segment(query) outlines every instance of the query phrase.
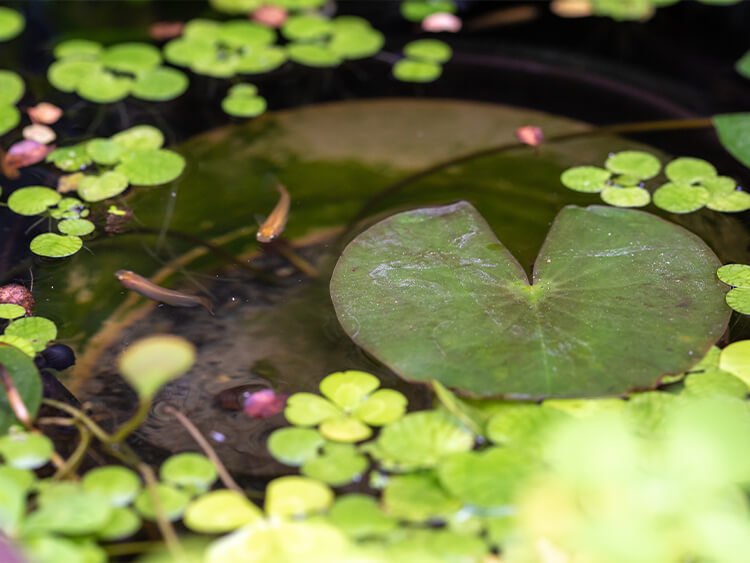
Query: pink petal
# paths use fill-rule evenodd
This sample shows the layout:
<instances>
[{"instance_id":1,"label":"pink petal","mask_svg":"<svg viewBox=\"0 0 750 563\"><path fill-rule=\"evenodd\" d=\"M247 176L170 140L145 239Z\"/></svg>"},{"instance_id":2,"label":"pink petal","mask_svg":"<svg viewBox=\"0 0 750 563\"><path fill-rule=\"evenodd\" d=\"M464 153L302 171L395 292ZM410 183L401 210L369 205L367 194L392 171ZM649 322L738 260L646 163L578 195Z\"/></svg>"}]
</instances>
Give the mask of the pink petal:
<instances>
[{"instance_id":1,"label":"pink petal","mask_svg":"<svg viewBox=\"0 0 750 563\"><path fill-rule=\"evenodd\" d=\"M282 394L277 394L272 390L267 389L248 394L244 397L243 409L246 414L254 418L266 418L280 413L285 407L288 395Z\"/></svg>"},{"instance_id":2,"label":"pink petal","mask_svg":"<svg viewBox=\"0 0 750 563\"><path fill-rule=\"evenodd\" d=\"M163 22L156 22L149 27L148 33L151 38L158 41L171 39L182 35L185 24L184 22L176 21L165 21Z\"/></svg>"},{"instance_id":3,"label":"pink petal","mask_svg":"<svg viewBox=\"0 0 750 563\"><path fill-rule=\"evenodd\" d=\"M35 106L27 108L27 112L31 120L36 123L51 124L59 120L63 113L60 108L52 104L45 102L41 102Z\"/></svg>"},{"instance_id":4,"label":"pink petal","mask_svg":"<svg viewBox=\"0 0 750 563\"><path fill-rule=\"evenodd\" d=\"M424 18L421 24L422 30L429 32L459 32L462 26L462 22L460 18L453 14L446 12L437 12L439 13L434 13Z\"/></svg>"},{"instance_id":5,"label":"pink petal","mask_svg":"<svg viewBox=\"0 0 750 563\"><path fill-rule=\"evenodd\" d=\"M544 138L541 128L534 126L526 126L517 128L515 132L516 136L520 142L532 146L538 146L543 142Z\"/></svg>"},{"instance_id":6,"label":"pink petal","mask_svg":"<svg viewBox=\"0 0 750 563\"><path fill-rule=\"evenodd\" d=\"M270 5L263 5L252 12L251 17L252 21L273 28L279 28L284 24L288 16L288 13L286 9L280 6Z\"/></svg>"},{"instance_id":7,"label":"pink petal","mask_svg":"<svg viewBox=\"0 0 750 563\"><path fill-rule=\"evenodd\" d=\"M5 161L9 165L18 168L35 164L43 160L55 147L43 144L33 140L27 139L16 143L9 148Z\"/></svg>"}]
</instances>

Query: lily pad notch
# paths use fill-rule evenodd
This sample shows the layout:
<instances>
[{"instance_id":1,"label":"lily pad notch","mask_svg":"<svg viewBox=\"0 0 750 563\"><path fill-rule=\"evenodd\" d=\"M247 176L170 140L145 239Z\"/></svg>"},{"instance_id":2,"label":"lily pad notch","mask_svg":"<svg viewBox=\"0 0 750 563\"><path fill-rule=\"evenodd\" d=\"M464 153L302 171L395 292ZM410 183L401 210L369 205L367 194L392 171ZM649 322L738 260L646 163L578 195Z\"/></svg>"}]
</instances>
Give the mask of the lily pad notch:
<instances>
[{"instance_id":1,"label":"lily pad notch","mask_svg":"<svg viewBox=\"0 0 750 563\"><path fill-rule=\"evenodd\" d=\"M451 205L407 211L385 219L357 236L345 249L333 273L330 289L339 322L355 343L407 380L425 382L433 378L465 395L534 399L549 397L585 397L621 395L633 390L655 387L664 375L682 373L694 365L724 332L731 312L724 302L726 289L714 275L721 262L700 238L681 227L644 212L600 206L563 208L556 218L536 260L531 280L472 205L462 201Z\"/></svg>"}]
</instances>

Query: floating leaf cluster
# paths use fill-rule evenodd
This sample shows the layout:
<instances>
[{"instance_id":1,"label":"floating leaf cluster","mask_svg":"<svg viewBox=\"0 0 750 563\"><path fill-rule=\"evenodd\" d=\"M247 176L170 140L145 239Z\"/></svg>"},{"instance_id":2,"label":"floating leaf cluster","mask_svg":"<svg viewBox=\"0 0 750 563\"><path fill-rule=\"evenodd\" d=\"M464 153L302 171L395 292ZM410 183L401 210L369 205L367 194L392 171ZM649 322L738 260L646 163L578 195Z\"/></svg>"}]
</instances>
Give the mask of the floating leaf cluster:
<instances>
[{"instance_id":1,"label":"floating leaf cluster","mask_svg":"<svg viewBox=\"0 0 750 563\"><path fill-rule=\"evenodd\" d=\"M718 269L717 275L720 280L733 288L726 294L726 301L729 306L736 311L743 314L750 314L750 266L742 264L728 264Z\"/></svg>"},{"instance_id":2,"label":"floating leaf cluster","mask_svg":"<svg viewBox=\"0 0 750 563\"><path fill-rule=\"evenodd\" d=\"M222 109L228 114L237 117L255 117L265 112L267 105L266 100L257 94L257 87L251 84L238 84L231 87L227 95L222 102Z\"/></svg>"},{"instance_id":3,"label":"floating leaf cluster","mask_svg":"<svg viewBox=\"0 0 750 563\"><path fill-rule=\"evenodd\" d=\"M664 174L668 181L660 185L653 193L653 204L667 212L683 214L696 211L704 207L715 211L728 212L738 212L750 209L750 195L740 189L732 178L719 176L714 166L704 160L691 157L680 157L668 163L664 168ZM579 166L568 169L561 176L561 182L570 189L582 192L599 193L604 202L617 207L644 207L652 201L652 196L644 186L645 182L656 177L661 170L661 164L655 156L642 151L629 150L613 154L606 160L604 168L593 166Z\"/></svg>"},{"instance_id":4,"label":"floating leaf cluster","mask_svg":"<svg viewBox=\"0 0 750 563\"><path fill-rule=\"evenodd\" d=\"M445 42L434 39L421 39L405 44L403 51L406 57L393 64L393 75L399 80L406 82L413 82L420 83L431 82L439 78L442 73L442 64L450 59L452 55L452 49Z\"/></svg>"},{"instance_id":5,"label":"floating leaf cluster","mask_svg":"<svg viewBox=\"0 0 750 563\"><path fill-rule=\"evenodd\" d=\"M21 118L20 111L14 106L23 96L25 90L25 86L23 80L17 73L7 70L0 70L0 135L4 134L17 126ZM0 8L4 10L7 8Z\"/></svg>"},{"instance_id":6,"label":"floating leaf cluster","mask_svg":"<svg viewBox=\"0 0 750 563\"><path fill-rule=\"evenodd\" d=\"M179 70L162 65L162 56L158 48L145 43L124 43L106 47L96 42L82 39L71 39L58 44L54 50L56 60L48 69L47 78L54 87L63 92L73 92L90 101L103 104L116 102L125 98L129 95L148 101L162 101L174 99L179 96L187 89L189 81L186 75Z\"/></svg>"},{"instance_id":7,"label":"floating leaf cluster","mask_svg":"<svg viewBox=\"0 0 750 563\"><path fill-rule=\"evenodd\" d=\"M54 340L57 336L57 328L54 322L46 318L38 316L24 316L25 312L21 306L4 304L0 306L4 310L0 314L1 318L16 319L9 322L0 336L0 343L14 346L32 358L38 353L44 350L48 343Z\"/></svg>"},{"instance_id":8,"label":"floating leaf cluster","mask_svg":"<svg viewBox=\"0 0 750 563\"><path fill-rule=\"evenodd\" d=\"M449 13L454 14L457 10L457 6L455 0L402 0L400 7L400 11L403 17L408 20L414 22L420 22L430 15L438 13Z\"/></svg>"}]
</instances>

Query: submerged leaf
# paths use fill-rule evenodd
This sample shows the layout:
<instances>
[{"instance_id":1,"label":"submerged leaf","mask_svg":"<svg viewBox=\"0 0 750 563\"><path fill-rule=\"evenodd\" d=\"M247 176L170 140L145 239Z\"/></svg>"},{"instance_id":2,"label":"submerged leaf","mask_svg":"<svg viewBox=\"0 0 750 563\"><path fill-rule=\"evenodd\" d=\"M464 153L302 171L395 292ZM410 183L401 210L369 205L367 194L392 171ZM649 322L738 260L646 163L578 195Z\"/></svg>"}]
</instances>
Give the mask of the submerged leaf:
<instances>
[{"instance_id":1,"label":"submerged leaf","mask_svg":"<svg viewBox=\"0 0 750 563\"><path fill-rule=\"evenodd\" d=\"M730 312L723 304L725 290L714 274L720 262L706 244L686 230L643 212L593 206L588 208L566 207L558 215L538 256L531 285L519 264L494 236L486 223L470 204L462 202L448 206L411 211L391 216L358 236L346 247L331 280L331 294L341 324L356 343L407 379L421 381L433 379L471 394L521 397L568 396L594 396L623 393L629 389L656 385L663 373L680 373L688 369L723 332Z\"/></svg>"}]
</instances>

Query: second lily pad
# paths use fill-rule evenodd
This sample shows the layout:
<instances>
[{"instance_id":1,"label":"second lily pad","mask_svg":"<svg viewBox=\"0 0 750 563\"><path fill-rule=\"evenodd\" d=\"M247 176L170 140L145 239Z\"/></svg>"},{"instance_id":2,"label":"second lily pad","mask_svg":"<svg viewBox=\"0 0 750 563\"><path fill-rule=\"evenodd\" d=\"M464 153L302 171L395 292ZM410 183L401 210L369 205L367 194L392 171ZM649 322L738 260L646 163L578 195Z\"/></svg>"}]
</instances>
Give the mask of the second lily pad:
<instances>
[{"instance_id":1,"label":"second lily pad","mask_svg":"<svg viewBox=\"0 0 750 563\"><path fill-rule=\"evenodd\" d=\"M331 283L331 293L341 324L355 342L408 380L423 381L433 378L473 396L502 395L515 398L618 395L635 388L654 387L665 373L681 373L691 367L724 331L730 313L724 302L725 289L715 276L718 259L702 240L680 227L643 212L594 206L586 208L568 206L558 214L536 261L531 281L511 253L499 242L477 211L467 202L400 213L378 223L354 239L338 262Z\"/></svg>"}]
</instances>

